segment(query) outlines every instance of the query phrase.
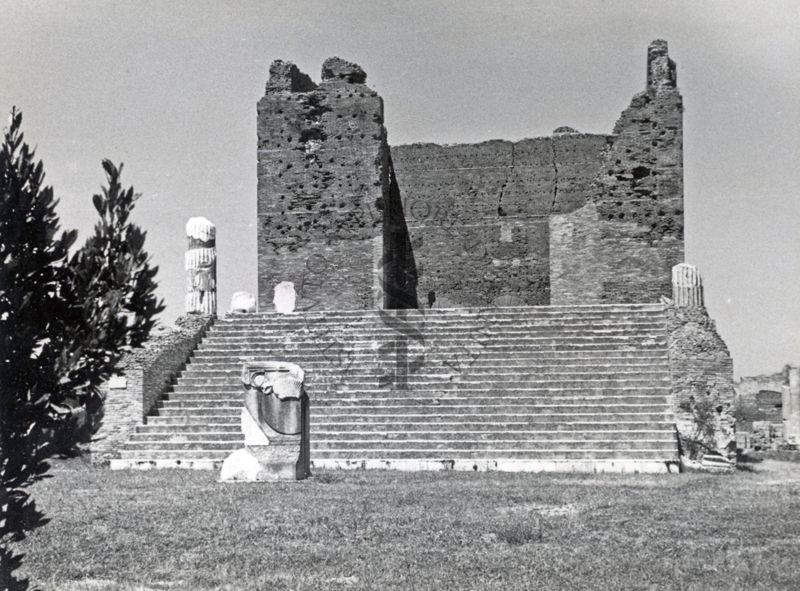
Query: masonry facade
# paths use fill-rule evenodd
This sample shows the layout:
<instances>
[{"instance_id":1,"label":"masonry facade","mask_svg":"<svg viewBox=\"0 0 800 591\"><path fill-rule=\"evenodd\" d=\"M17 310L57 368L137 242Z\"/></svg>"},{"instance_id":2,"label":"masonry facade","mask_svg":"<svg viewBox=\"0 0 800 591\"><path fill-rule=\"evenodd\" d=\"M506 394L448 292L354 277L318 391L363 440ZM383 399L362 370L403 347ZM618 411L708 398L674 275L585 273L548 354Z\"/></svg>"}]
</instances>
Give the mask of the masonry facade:
<instances>
[{"instance_id":1,"label":"masonry facade","mask_svg":"<svg viewBox=\"0 0 800 591\"><path fill-rule=\"evenodd\" d=\"M655 302L671 293L670 268L683 261L682 99L677 87L676 69L664 41L654 41L648 49L645 90L635 96L608 135L586 134L559 127L551 137L454 145L418 144L389 147L381 98L366 85L366 73L358 66L335 57L325 61L320 85L289 63L274 61L265 95L258 104L258 202L259 308L270 310L273 287L283 280L295 283L299 309L349 309Z\"/></svg>"}]
</instances>

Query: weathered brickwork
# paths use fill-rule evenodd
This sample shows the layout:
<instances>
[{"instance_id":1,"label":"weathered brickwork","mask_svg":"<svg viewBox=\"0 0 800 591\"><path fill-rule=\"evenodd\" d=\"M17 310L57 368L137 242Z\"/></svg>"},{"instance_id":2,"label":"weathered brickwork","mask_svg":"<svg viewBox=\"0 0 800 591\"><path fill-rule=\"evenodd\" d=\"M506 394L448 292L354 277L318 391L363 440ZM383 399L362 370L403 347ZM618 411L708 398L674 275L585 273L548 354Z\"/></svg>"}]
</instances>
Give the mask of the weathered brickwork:
<instances>
[{"instance_id":1,"label":"weathered brickwork","mask_svg":"<svg viewBox=\"0 0 800 591\"><path fill-rule=\"evenodd\" d=\"M417 262L419 302L425 306L433 297L438 307L476 306L498 304L541 305L550 302L550 283L548 218L552 212L570 211L583 204L600 163L607 136L571 133L512 142L500 141L448 146L421 144L393 147L392 155L411 242Z\"/></svg>"},{"instance_id":2,"label":"weathered brickwork","mask_svg":"<svg viewBox=\"0 0 800 591\"><path fill-rule=\"evenodd\" d=\"M384 202L389 190L389 154L383 122L383 104L381 98L365 84L366 75L359 66L332 57L323 64L322 81L318 86L292 64L277 61L272 64L265 96L258 102L258 247L259 309L271 311L274 286L283 281L292 281L298 294L297 309L356 309L381 307L380 283Z\"/></svg>"},{"instance_id":3,"label":"weathered brickwork","mask_svg":"<svg viewBox=\"0 0 800 591\"><path fill-rule=\"evenodd\" d=\"M713 409L714 433L705 438L709 448L730 453L734 452L734 422L733 416L735 397L733 378L733 362L727 347L717 332L714 321L710 319L705 307L681 308L672 306L667 308L670 368L672 388L672 406L679 435L685 440L697 436L698 428L697 415L691 410L699 404Z\"/></svg>"},{"instance_id":4,"label":"weathered brickwork","mask_svg":"<svg viewBox=\"0 0 800 591\"><path fill-rule=\"evenodd\" d=\"M736 407L742 409L748 409L754 411L749 418L750 424L741 426L745 430L752 429L752 420L769 421L776 423L783 423L782 407L789 394L788 377L788 366L784 371L770 375L751 376L740 378L734 385L736 393Z\"/></svg>"},{"instance_id":5,"label":"weathered brickwork","mask_svg":"<svg viewBox=\"0 0 800 591\"><path fill-rule=\"evenodd\" d=\"M670 269L683 259L682 101L676 85L675 67L666 52L666 42L655 41L648 50L646 90L635 96L610 135L582 134L562 126L551 137L457 145L415 144L388 148L381 99L365 85L366 75L359 66L334 57L325 62L319 86L289 62L273 62L266 91L258 106L258 195L259 303L262 311L271 310L272 288L281 281L293 281L298 292L298 309L340 309L562 304L610 302L654 302L670 293Z\"/></svg>"},{"instance_id":6,"label":"weathered brickwork","mask_svg":"<svg viewBox=\"0 0 800 591\"><path fill-rule=\"evenodd\" d=\"M590 294L592 302L632 302L657 301L659 296L671 294L670 269L684 258L683 231L682 100L676 85L675 65L666 55L666 42L656 41L648 49L648 85L645 91L635 96L618 121L587 203L582 210L553 216L551 220L551 304L568 304L587 301L584 294Z\"/></svg>"},{"instance_id":7,"label":"weathered brickwork","mask_svg":"<svg viewBox=\"0 0 800 591\"><path fill-rule=\"evenodd\" d=\"M119 375L106 382L101 388L104 398L104 407L102 423L91 444L92 462L104 463L117 455L117 450L128 440L135 429L157 407L157 403L164 395L167 388L184 368L190 356L214 321L212 316L190 315L176 319L176 326L150 338L145 346L126 355L122 362Z\"/></svg>"}]
</instances>

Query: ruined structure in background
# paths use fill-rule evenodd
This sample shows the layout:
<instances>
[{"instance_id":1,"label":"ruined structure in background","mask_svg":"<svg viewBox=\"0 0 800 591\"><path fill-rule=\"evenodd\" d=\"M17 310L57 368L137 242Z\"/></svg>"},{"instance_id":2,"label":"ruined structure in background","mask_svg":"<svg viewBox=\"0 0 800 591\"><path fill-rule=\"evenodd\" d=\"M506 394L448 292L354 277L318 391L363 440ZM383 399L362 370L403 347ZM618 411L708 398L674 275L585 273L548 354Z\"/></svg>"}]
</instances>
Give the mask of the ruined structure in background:
<instances>
[{"instance_id":1,"label":"ruined structure in background","mask_svg":"<svg viewBox=\"0 0 800 591\"><path fill-rule=\"evenodd\" d=\"M782 371L775 374L746 377L741 378L735 383L737 412L739 417L737 425L737 436L740 448L762 450L787 448L792 449L800 449L800 365L786 365Z\"/></svg>"},{"instance_id":2,"label":"ruined structure in background","mask_svg":"<svg viewBox=\"0 0 800 591\"><path fill-rule=\"evenodd\" d=\"M186 294L185 299L186 313L192 313L212 315L216 314L217 308L216 279L216 227L208 219L201 217L193 217L186 223L186 231L188 242L188 247L185 257L186 283Z\"/></svg>"},{"instance_id":3,"label":"ruined structure in background","mask_svg":"<svg viewBox=\"0 0 800 591\"><path fill-rule=\"evenodd\" d=\"M365 84L366 75L360 67L334 57L324 63L322 81L318 86L291 64L278 61L272 65L266 91L258 106L258 233L260 310L267 311L272 287L284 279L293 282L301 296L297 309L417 308L434 298L435 307L652 302L671 292L670 271L683 260L682 99L676 85L675 65L667 55L665 41L655 41L648 50L647 87L622 114L611 135L581 134L563 127L551 137L454 145L418 144L388 147L381 98Z\"/></svg>"},{"instance_id":4,"label":"ruined structure in background","mask_svg":"<svg viewBox=\"0 0 800 591\"><path fill-rule=\"evenodd\" d=\"M289 62L273 61L264 95L257 105L257 188L258 312L221 318L196 350L190 364L160 408L121 452L115 467L200 466L219 462L238 446L239 368L278 358L298 363L306 370L305 386L313 395L311 459L315 466L357 468L662 472L675 467L680 451L695 460L713 456L726 467L733 452L732 360L704 306L701 280L696 268L684 264L682 101L666 42L658 40L647 49L645 90L635 95L609 134L587 134L559 126L550 137L453 145L388 145L382 99L368 86L363 68L337 57L325 60L319 84ZM262 470L258 454L241 452L248 478ZM191 271L190 293L201 292L198 271ZM260 411L250 408L250 426L260 422Z\"/></svg>"}]
</instances>

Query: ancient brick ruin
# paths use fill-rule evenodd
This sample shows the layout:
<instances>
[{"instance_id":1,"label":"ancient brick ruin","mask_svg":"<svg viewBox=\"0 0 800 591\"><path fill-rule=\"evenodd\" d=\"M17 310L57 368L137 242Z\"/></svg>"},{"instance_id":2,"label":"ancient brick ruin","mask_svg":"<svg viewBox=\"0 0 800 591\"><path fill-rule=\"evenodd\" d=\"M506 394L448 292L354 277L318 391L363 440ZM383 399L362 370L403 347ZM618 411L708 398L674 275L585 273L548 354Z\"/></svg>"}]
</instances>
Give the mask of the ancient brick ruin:
<instances>
[{"instance_id":1,"label":"ancient brick ruin","mask_svg":"<svg viewBox=\"0 0 800 591\"><path fill-rule=\"evenodd\" d=\"M635 96L609 135L583 134L561 127L552 137L443 146L432 144L388 146L381 98L365 84L367 74L358 66L334 57L324 63L319 86L290 63L274 62L264 96L258 104L258 229L260 306L267 310L273 284L292 280L301 296L300 309L349 309L483 306L501 304L534 305L588 303L652 302L670 294L670 268L683 260L682 99L676 85L675 64L668 58L665 41L656 41L648 50L646 90Z\"/></svg>"},{"instance_id":2,"label":"ancient brick ruin","mask_svg":"<svg viewBox=\"0 0 800 591\"><path fill-rule=\"evenodd\" d=\"M560 126L550 137L453 145L420 144L389 146L382 100L366 83L367 75L360 66L335 57L324 62L319 84L288 62L274 61L257 111L258 153L258 312L234 303L241 312L216 321L158 407L112 462L112 467L215 466L242 444L240 378L242 365L278 360L297 363L304 371L311 408L311 460L314 467L498 470L666 471L684 454L698 460L707 452L732 452L732 360L705 309L699 272L684 262L683 222L682 101L666 42L658 40L647 49L645 90L634 96L609 134L585 134Z\"/></svg>"}]
</instances>

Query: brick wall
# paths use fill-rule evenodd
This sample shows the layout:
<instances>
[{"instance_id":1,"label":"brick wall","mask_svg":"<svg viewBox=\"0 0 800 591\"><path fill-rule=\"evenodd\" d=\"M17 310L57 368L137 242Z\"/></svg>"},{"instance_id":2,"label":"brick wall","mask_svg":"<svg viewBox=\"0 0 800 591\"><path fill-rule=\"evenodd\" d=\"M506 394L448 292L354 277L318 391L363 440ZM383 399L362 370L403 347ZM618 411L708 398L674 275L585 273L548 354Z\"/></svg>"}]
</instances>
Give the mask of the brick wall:
<instances>
[{"instance_id":1,"label":"brick wall","mask_svg":"<svg viewBox=\"0 0 800 591\"><path fill-rule=\"evenodd\" d=\"M733 381L733 362L726 345L717 332L714 321L710 319L705 308L677 308L667 307L670 368L672 387L672 407L678 432L683 438L692 437L696 430L695 416L690 409L695 403L708 402L717 412L715 417L716 429L715 436L705 442L721 451L728 449L735 439L733 414L735 397Z\"/></svg>"},{"instance_id":2,"label":"brick wall","mask_svg":"<svg viewBox=\"0 0 800 591\"><path fill-rule=\"evenodd\" d=\"M783 423L783 408L785 404L788 408L789 389L788 380L788 373L786 369L781 372L769 375L752 376L740 378L734 385L736 393L736 405L740 415L740 425L742 430L747 431L753 430L753 421L766 421L782 427Z\"/></svg>"},{"instance_id":3,"label":"brick wall","mask_svg":"<svg viewBox=\"0 0 800 591\"><path fill-rule=\"evenodd\" d=\"M93 462L103 463L114 457L119 447L127 441L137 426L145 421L147 415L156 408L158 400L163 396L167 388L184 368L191 354L213 321L213 317L192 315L179 318L175 326L151 337L145 345L125 356L121 364L119 373L100 387L104 398L103 418L99 429L93 437L90 448Z\"/></svg>"},{"instance_id":4,"label":"brick wall","mask_svg":"<svg viewBox=\"0 0 800 591\"><path fill-rule=\"evenodd\" d=\"M663 50L662 57L666 55L666 44L651 44L648 65L648 88L635 96L616 124L602 163L584 207L576 212L558 213L550 219L551 303L556 304L603 302L655 302L671 293L671 268L684 260L682 98L676 86L674 67L667 55L665 63L653 49ZM653 68L667 63L673 69Z\"/></svg>"},{"instance_id":5,"label":"brick wall","mask_svg":"<svg viewBox=\"0 0 800 591\"><path fill-rule=\"evenodd\" d=\"M603 218L597 203L589 203L575 212L552 216L549 221L550 251L551 303L555 305L591 303L637 303L658 302L660 297L671 295L671 267L683 260L683 238L666 236L653 245L648 239L649 228L637 222Z\"/></svg>"},{"instance_id":6,"label":"brick wall","mask_svg":"<svg viewBox=\"0 0 800 591\"><path fill-rule=\"evenodd\" d=\"M551 137L454 145L418 144L387 147L382 100L367 85L362 68L334 57L324 63L322 82L317 84L290 63L273 62L265 95L258 104L258 218L259 306L262 311L272 310L273 287L282 280L295 283L299 309L343 309L509 305L571 304L605 302L653 302L670 293L671 267L683 260L682 97L677 89L675 66L666 53L666 42L656 41L648 49L646 90L636 95L609 135L583 134L561 127Z\"/></svg>"},{"instance_id":7,"label":"brick wall","mask_svg":"<svg viewBox=\"0 0 800 591\"><path fill-rule=\"evenodd\" d=\"M493 305L502 302L529 305L547 304L550 300L549 239L548 216L555 211L569 211L583 204L601 161L607 138L601 135L569 134L511 142L498 140L481 143L447 146L420 144L392 147L392 156L417 268L417 298L422 305L427 304L429 294L434 293L437 307Z\"/></svg>"},{"instance_id":8,"label":"brick wall","mask_svg":"<svg viewBox=\"0 0 800 591\"><path fill-rule=\"evenodd\" d=\"M360 309L382 307L382 295L378 293L381 251L374 243L382 243L384 202L389 190L389 154L383 122L383 104L381 98L365 84L366 74L356 65L332 57L323 64L322 83L316 84L292 64L277 61L272 64L265 94L258 104L258 173L257 216L259 310L273 310L273 289L278 282L291 281L296 286L298 309Z\"/></svg>"}]
</instances>

